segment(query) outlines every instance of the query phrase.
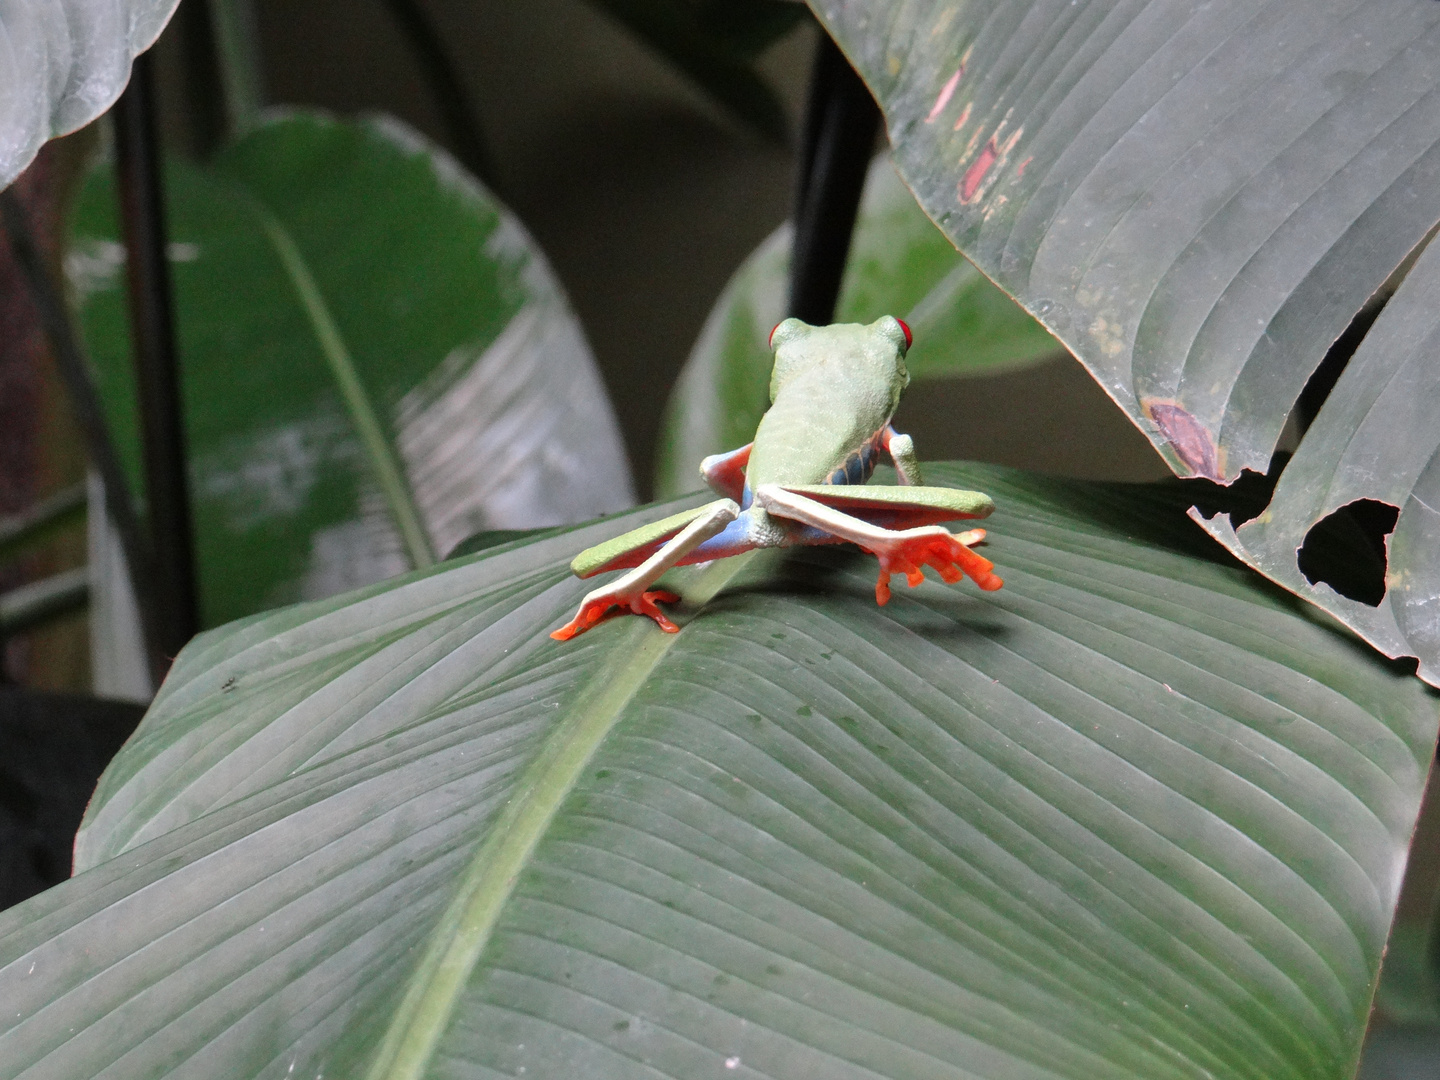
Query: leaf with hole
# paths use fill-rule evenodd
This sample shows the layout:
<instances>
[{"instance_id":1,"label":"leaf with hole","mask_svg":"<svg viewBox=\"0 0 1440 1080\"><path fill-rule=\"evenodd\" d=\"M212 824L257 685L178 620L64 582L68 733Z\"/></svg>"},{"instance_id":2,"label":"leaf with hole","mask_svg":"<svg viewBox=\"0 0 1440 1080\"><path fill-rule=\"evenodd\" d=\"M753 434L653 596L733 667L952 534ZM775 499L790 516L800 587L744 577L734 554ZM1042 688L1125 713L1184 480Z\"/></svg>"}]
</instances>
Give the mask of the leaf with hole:
<instances>
[{"instance_id":1,"label":"leaf with hole","mask_svg":"<svg viewBox=\"0 0 1440 1080\"><path fill-rule=\"evenodd\" d=\"M898 167L926 210L958 246L1068 345L1179 473L1232 482L1245 469L1266 473L1292 408L1333 343L1440 220L1440 6L1430 0L1288 0L1262 5L1236 0L1200 5L1163 0L1124 4L1023 0L971 6L864 0L816 0L813 6L862 73L884 109ZM1411 429L1414 438L1371 442L1368 462L1349 456L1306 468L1297 486L1331 472L1352 497L1390 502L1410 517L1391 541L1390 579L1426 587L1436 579L1440 546L1400 542L1426 513L1389 500L1390 477L1414 474L1414 452L1434 447L1430 435ZM1269 576L1318 598L1300 579L1294 547L1316 520L1286 517L1315 501L1309 495L1271 508L1273 547L1254 539L1227 541ZM1336 601L1325 605L1387 653L1420 655L1426 678L1440 679L1440 640L1428 629L1387 630L1363 611ZM1336 386L1338 412L1353 417L1360 385L1352 378ZM1428 317L1413 305L1400 335L1422 333Z\"/></svg>"},{"instance_id":2,"label":"leaf with hole","mask_svg":"<svg viewBox=\"0 0 1440 1080\"><path fill-rule=\"evenodd\" d=\"M544 259L513 216L441 151L392 119L356 123L293 112L270 120L224 151L207 170L174 162L168 173L170 233L204 618L207 626L293 600L332 594L428 562L474 532L575 522L632 503L629 475L615 423L582 333ZM116 212L109 170L92 174L77 212L67 263L112 427L139 489L139 448Z\"/></svg>"},{"instance_id":3,"label":"leaf with hole","mask_svg":"<svg viewBox=\"0 0 1440 1080\"><path fill-rule=\"evenodd\" d=\"M679 575L681 633L665 636L645 619L617 619L564 646L548 639L587 588L566 567L578 549L696 502L695 498L513 543L391 583L249 619L202 635L185 649L140 729L103 778L77 843L77 877L0 918L0 1075L254 1077L659 1076L1335 1079L1352 1076L1437 726L1436 694L1220 552L1183 517L1189 500L1172 488L1107 488L976 467L932 466L930 480L994 493L989 550L1008 582L995 594L930 581L876 608L873 558L832 548L728 559Z\"/></svg>"},{"instance_id":4,"label":"leaf with hole","mask_svg":"<svg viewBox=\"0 0 1440 1080\"><path fill-rule=\"evenodd\" d=\"M868 323L888 313L903 319L914 329L915 340L905 362L915 380L1006 372L1053 356L1064 347L1000 289L988 281L929 220L885 157L871 163L837 305L836 321ZM769 403L768 390L773 356L768 347L769 332L785 315L792 230L787 223L766 239L734 274L714 306L684 368L667 407L658 453L657 489L670 495L699 487L698 464L703 457L748 443Z\"/></svg>"},{"instance_id":5,"label":"leaf with hole","mask_svg":"<svg viewBox=\"0 0 1440 1080\"><path fill-rule=\"evenodd\" d=\"M1205 522L1208 531L1248 563L1344 620L1390 656L1419 655L1421 676L1440 683L1440 422L1440 364L1440 248L1431 247L1423 254L1353 356L1277 484L1271 506L1258 518L1237 527L1220 515Z\"/></svg>"}]
</instances>

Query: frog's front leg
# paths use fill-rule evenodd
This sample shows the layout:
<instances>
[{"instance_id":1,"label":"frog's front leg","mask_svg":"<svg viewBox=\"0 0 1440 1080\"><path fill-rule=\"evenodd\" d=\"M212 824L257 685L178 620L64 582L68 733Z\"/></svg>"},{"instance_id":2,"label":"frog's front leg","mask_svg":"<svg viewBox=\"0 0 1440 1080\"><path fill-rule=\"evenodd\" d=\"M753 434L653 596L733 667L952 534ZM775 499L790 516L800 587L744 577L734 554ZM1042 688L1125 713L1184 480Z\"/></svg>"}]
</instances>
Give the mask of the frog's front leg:
<instances>
[{"instance_id":1,"label":"frog's front leg","mask_svg":"<svg viewBox=\"0 0 1440 1080\"><path fill-rule=\"evenodd\" d=\"M814 495L866 507L898 523L984 515L989 510L948 512L937 504L946 498L908 503L890 493L920 494L944 489L856 488L853 492L838 490L832 494L808 485L805 494L776 485L762 485L755 493L755 501L771 515L800 522L857 545L877 556L880 566L876 589L877 603L884 605L890 598L889 579L893 573L904 573L911 587L921 584L925 564L935 568L946 582L955 583L966 573L986 592L1001 588L1003 580L993 573L994 564L969 549L986 535L980 528L953 535L938 524L896 529L880 526L810 496ZM948 492L958 497L979 493Z\"/></svg>"},{"instance_id":2,"label":"frog's front leg","mask_svg":"<svg viewBox=\"0 0 1440 1080\"><path fill-rule=\"evenodd\" d=\"M918 486L922 484L919 462L911 436L897 433L892 425L887 424L881 433L881 443L893 461L901 486Z\"/></svg>"},{"instance_id":3,"label":"frog's front leg","mask_svg":"<svg viewBox=\"0 0 1440 1080\"><path fill-rule=\"evenodd\" d=\"M743 504L745 472L754 442L732 451L705 457L700 464L700 473L705 484L718 493Z\"/></svg>"},{"instance_id":4,"label":"frog's front leg","mask_svg":"<svg viewBox=\"0 0 1440 1080\"><path fill-rule=\"evenodd\" d=\"M656 607L656 601L675 602L679 597L667 591L647 591L650 585L707 541L721 532L741 514L735 501L725 499L702 508L693 520L625 575L587 594L573 619L549 636L557 640L567 640L589 629L603 619L612 608L625 607L634 613L649 616L666 632L675 633L680 629ZM632 550L642 551L653 542L646 529L634 530L635 544ZM590 573L625 562L625 554L619 553L607 559L604 564ZM614 541L593 550L609 556L616 546ZM576 571L580 574L587 552L576 558Z\"/></svg>"}]
</instances>

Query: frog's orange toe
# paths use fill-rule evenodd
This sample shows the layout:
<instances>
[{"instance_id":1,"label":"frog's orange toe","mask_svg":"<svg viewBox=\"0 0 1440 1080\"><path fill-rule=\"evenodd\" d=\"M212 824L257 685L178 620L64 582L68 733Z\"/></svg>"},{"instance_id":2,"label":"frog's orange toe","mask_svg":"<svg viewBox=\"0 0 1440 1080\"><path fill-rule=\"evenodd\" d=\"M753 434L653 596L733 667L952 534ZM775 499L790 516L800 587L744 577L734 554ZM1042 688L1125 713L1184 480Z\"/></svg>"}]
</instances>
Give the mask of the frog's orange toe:
<instances>
[{"instance_id":1,"label":"frog's orange toe","mask_svg":"<svg viewBox=\"0 0 1440 1080\"><path fill-rule=\"evenodd\" d=\"M915 537L899 541L876 553L880 564L876 588L877 603L883 606L890 598L889 580L892 574L903 573L912 588L923 582L922 568L927 565L935 569L947 583L956 583L964 575L969 575L982 590L993 591L1003 586L1003 580L993 573L993 563L970 550L969 545L983 538L983 530L973 530L958 536L947 534Z\"/></svg>"},{"instance_id":2,"label":"frog's orange toe","mask_svg":"<svg viewBox=\"0 0 1440 1080\"><path fill-rule=\"evenodd\" d=\"M602 621L616 604L615 600L599 600L582 604L579 610L570 622L550 634L551 638L560 641L566 641L586 631Z\"/></svg>"},{"instance_id":3,"label":"frog's orange toe","mask_svg":"<svg viewBox=\"0 0 1440 1080\"><path fill-rule=\"evenodd\" d=\"M632 611L649 617L666 633L677 633L680 627L667 618L656 605L656 601L674 603L679 601L680 597L672 592L661 590L644 592L631 606Z\"/></svg>"}]
</instances>

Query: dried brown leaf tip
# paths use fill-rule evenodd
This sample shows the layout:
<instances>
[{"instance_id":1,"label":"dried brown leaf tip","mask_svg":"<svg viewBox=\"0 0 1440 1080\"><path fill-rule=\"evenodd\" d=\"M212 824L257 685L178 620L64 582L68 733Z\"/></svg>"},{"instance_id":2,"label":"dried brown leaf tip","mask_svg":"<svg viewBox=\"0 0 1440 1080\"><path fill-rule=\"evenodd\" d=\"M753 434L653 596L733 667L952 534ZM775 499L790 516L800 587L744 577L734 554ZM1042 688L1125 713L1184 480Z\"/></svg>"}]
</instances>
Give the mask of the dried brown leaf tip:
<instances>
[{"instance_id":1,"label":"dried brown leaf tip","mask_svg":"<svg viewBox=\"0 0 1440 1080\"><path fill-rule=\"evenodd\" d=\"M1225 482L1220 470L1219 453L1211 433L1206 426L1190 412L1176 403L1151 399L1142 402L1143 411L1155 424L1177 457L1193 474L1221 483Z\"/></svg>"}]
</instances>

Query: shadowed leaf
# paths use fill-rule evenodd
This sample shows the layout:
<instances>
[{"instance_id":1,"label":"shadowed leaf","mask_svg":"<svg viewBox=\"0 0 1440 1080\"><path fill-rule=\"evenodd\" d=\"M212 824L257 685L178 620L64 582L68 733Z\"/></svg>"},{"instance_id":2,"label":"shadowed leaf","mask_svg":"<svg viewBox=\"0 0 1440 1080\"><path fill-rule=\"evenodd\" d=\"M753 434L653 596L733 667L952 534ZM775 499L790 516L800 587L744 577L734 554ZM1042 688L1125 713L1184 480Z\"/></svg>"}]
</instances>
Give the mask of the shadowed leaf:
<instances>
[{"instance_id":1,"label":"shadowed leaf","mask_svg":"<svg viewBox=\"0 0 1440 1080\"><path fill-rule=\"evenodd\" d=\"M732 114L769 137L779 140L786 136L786 120L783 107L774 92L756 72L753 63L758 54L796 26L806 15L803 5L766 0L590 0L647 42Z\"/></svg>"}]
</instances>

